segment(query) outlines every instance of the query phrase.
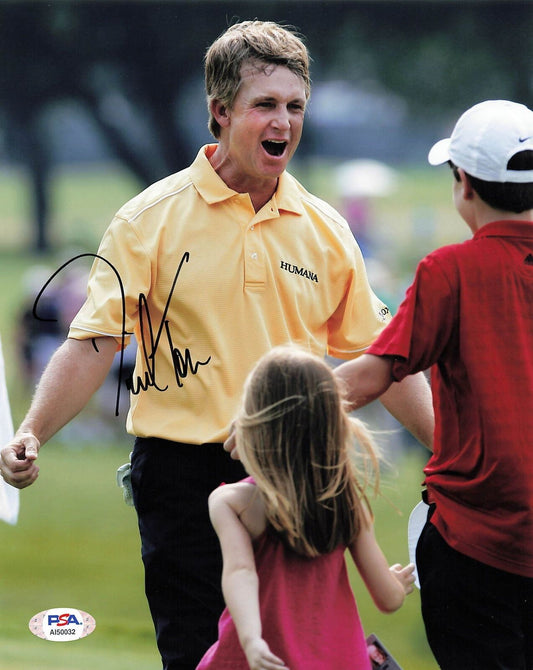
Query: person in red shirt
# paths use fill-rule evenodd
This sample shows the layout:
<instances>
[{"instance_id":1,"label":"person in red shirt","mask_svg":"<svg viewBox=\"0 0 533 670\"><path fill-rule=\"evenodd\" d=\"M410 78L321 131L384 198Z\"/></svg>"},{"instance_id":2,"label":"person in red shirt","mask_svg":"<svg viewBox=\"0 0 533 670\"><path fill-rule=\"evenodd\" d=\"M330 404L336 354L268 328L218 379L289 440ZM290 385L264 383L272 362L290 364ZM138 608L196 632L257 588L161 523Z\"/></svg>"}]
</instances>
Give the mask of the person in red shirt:
<instances>
[{"instance_id":1,"label":"person in red shirt","mask_svg":"<svg viewBox=\"0 0 533 670\"><path fill-rule=\"evenodd\" d=\"M429 504L428 519L419 538L416 552L423 615L428 641L441 668L448 670L533 669L533 363L533 112L522 104L494 99L473 106L460 117L450 137L433 146L427 159L434 165L449 163L454 174L453 203L473 233L471 240L437 249L419 263L414 281L391 323L363 356L336 368L346 383L349 401L357 408L382 394L392 382L430 368L435 417L434 452L425 468L424 497Z\"/></svg>"}]
</instances>

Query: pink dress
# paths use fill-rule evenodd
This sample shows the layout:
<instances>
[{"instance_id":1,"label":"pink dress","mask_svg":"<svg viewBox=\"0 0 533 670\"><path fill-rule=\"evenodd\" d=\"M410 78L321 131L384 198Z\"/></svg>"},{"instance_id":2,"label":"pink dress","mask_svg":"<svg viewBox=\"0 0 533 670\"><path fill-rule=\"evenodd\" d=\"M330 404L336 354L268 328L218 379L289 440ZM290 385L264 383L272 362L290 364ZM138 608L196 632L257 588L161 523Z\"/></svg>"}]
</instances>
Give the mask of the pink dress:
<instances>
[{"instance_id":1,"label":"pink dress","mask_svg":"<svg viewBox=\"0 0 533 670\"><path fill-rule=\"evenodd\" d=\"M254 543L255 560L260 584L259 598L264 638L273 653L280 657L291 670L370 670L371 666L361 623L348 577L343 546L330 553L313 559L304 558L285 548L280 540L266 530ZM232 618L226 608L219 619L218 641L206 652L196 670L248 670L248 664L241 648Z\"/></svg>"}]
</instances>

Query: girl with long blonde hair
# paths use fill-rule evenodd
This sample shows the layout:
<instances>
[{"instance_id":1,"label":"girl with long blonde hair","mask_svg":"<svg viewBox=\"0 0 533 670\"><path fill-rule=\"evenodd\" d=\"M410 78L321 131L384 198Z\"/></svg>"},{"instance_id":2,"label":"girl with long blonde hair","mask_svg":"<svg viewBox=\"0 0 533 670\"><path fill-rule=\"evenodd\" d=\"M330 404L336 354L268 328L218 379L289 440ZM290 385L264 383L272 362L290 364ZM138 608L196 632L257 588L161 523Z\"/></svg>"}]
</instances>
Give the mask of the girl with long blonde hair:
<instances>
[{"instance_id":1,"label":"girl with long blonde hair","mask_svg":"<svg viewBox=\"0 0 533 670\"><path fill-rule=\"evenodd\" d=\"M338 381L325 361L297 347L277 347L260 360L247 378L241 410L236 420L236 449L250 477L238 483L219 487L208 498L211 519L220 541L224 563L222 586L227 607L219 622L219 640L207 651L197 669L310 670L371 669L363 631L348 578L344 554L347 547L378 609L391 613L401 606L407 593L412 592L413 566L389 566L374 536L371 512L365 492L371 480L377 488L379 465L371 436L362 423L347 414Z\"/></svg>"}]
</instances>

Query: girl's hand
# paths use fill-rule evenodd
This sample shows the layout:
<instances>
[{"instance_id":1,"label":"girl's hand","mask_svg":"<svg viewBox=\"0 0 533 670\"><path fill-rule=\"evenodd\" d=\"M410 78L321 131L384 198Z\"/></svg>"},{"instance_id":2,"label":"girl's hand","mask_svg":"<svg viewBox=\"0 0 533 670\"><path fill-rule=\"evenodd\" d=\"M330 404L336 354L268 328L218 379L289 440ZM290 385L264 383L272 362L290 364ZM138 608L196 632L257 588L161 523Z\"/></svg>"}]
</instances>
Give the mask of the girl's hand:
<instances>
[{"instance_id":1,"label":"girl's hand","mask_svg":"<svg viewBox=\"0 0 533 670\"><path fill-rule=\"evenodd\" d=\"M282 660L271 652L267 643L261 638L255 638L246 645L245 653L250 669L251 670L281 670L279 669L289 670Z\"/></svg>"},{"instance_id":2,"label":"girl's hand","mask_svg":"<svg viewBox=\"0 0 533 670\"><path fill-rule=\"evenodd\" d=\"M415 567L414 563L409 563L407 566L403 567L399 564L392 565L389 569L390 571L402 586L406 595L411 593L413 590L413 585L415 581L415 577L414 573Z\"/></svg>"}]
</instances>

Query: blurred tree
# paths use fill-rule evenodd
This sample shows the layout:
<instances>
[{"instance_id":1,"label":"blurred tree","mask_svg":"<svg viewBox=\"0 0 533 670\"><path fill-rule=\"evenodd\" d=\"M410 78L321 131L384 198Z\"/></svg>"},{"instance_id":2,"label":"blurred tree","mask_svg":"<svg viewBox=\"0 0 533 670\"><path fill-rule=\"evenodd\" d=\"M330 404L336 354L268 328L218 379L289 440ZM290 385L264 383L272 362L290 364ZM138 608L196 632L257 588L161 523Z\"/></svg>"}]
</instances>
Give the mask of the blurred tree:
<instances>
[{"instance_id":1,"label":"blurred tree","mask_svg":"<svg viewBox=\"0 0 533 670\"><path fill-rule=\"evenodd\" d=\"M42 118L48 108L59 100L76 100L94 119L112 151L145 185L188 164L192 158L187 128L180 120L178 101L192 78L202 77L202 59L207 45L233 21L250 18L271 19L294 25L304 34L313 56L313 79L342 78L363 86L382 86L406 98L412 118L423 119L447 116L453 120L462 109L486 97L508 97L531 105L533 73L532 33L533 27L533 3L505 0L500 2L410 1L267 0L242 2L197 0L135 1L54 0L50 2L3 0L0 4L0 37L2 48L0 71L0 114L5 129L6 149L12 158L25 164L32 175L36 249L47 250L48 189L51 154ZM305 135L300 154L311 147Z\"/></svg>"},{"instance_id":2,"label":"blurred tree","mask_svg":"<svg viewBox=\"0 0 533 670\"><path fill-rule=\"evenodd\" d=\"M496 96L513 98L528 104L533 100L533 44L530 37L533 29L533 2L496 2L492 1L460 2L449 0L441 2L377 2L370 12L354 12L343 22L341 38L334 41L344 53L336 63L363 63L355 68L355 77L362 80L372 77L407 99L411 114L418 117L447 114L452 118L471 104Z\"/></svg>"}]
</instances>

